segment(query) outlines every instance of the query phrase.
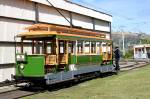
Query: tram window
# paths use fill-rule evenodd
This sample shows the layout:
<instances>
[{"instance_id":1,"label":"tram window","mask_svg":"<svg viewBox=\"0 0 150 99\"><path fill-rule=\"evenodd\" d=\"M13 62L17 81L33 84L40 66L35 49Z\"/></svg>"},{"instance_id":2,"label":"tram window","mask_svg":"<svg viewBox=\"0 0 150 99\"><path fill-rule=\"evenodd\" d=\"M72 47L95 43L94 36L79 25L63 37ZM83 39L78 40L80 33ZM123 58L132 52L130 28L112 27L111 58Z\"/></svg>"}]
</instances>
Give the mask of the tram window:
<instances>
[{"instance_id":1,"label":"tram window","mask_svg":"<svg viewBox=\"0 0 150 99\"><path fill-rule=\"evenodd\" d=\"M43 51L43 46L40 46L40 51L39 49L40 53L38 54L44 54Z\"/></svg>"},{"instance_id":2,"label":"tram window","mask_svg":"<svg viewBox=\"0 0 150 99\"><path fill-rule=\"evenodd\" d=\"M68 47L68 53L73 53L73 49L74 43L72 42L67 43L69 44Z\"/></svg>"},{"instance_id":3,"label":"tram window","mask_svg":"<svg viewBox=\"0 0 150 99\"><path fill-rule=\"evenodd\" d=\"M16 46L16 53L22 53L21 50L22 50L21 45L22 47L22 43L18 44Z\"/></svg>"},{"instance_id":4,"label":"tram window","mask_svg":"<svg viewBox=\"0 0 150 99\"><path fill-rule=\"evenodd\" d=\"M101 45L102 49L102 53L106 53L107 51L107 47L106 49L107 45L105 42L102 42Z\"/></svg>"},{"instance_id":5,"label":"tram window","mask_svg":"<svg viewBox=\"0 0 150 99\"><path fill-rule=\"evenodd\" d=\"M37 54L42 54L42 42L41 41L37 41L35 42L34 43L34 53Z\"/></svg>"},{"instance_id":6,"label":"tram window","mask_svg":"<svg viewBox=\"0 0 150 99\"><path fill-rule=\"evenodd\" d=\"M146 49L147 53L150 53L150 47L147 47Z\"/></svg>"},{"instance_id":7,"label":"tram window","mask_svg":"<svg viewBox=\"0 0 150 99\"><path fill-rule=\"evenodd\" d=\"M47 42L47 46L46 51L47 54L51 54L52 52L52 43L51 42Z\"/></svg>"},{"instance_id":8,"label":"tram window","mask_svg":"<svg viewBox=\"0 0 150 99\"><path fill-rule=\"evenodd\" d=\"M112 47L108 46L108 54L111 54L111 48Z\"/></svg>"},{"instance_id":9,"label":"tram window","mask_svg":"<svg viewBox=\"0 0 150 99\"><path fill-rule=\"evenodd\" d=\"M59 53L64 53L65 52L64 43L65 42L60 41L59 44Z\"/></svg>"},{"instance_id":10,"label":"tram window","mask_svg":"<svg viewBox=\"0 0 150 99\"><path fill-rule=\"evenodd\" d=\"M141 53L141 49L138 49L138 53Z\"/></svg>"},{"instance_id":11,"label":"tram window","mask_svg":"<svg viewBox=\"0 0 150 99\"><path fill-rule=\"evenodd\" d=\"M32 47L29 45L27 45L23 47L23 53L32 54Z\"/></svg>"},{"instance_id":12,"label":"tram window","mask_svg":"<svg viewBox=\"0 0 150 99\"><path fill-rule=\"evenodd\" d=\"M19 53L21 53L21 47L19 46L16 47L16 52Z\"/></svg>"},{"instance_id":13,"label":"tram window","mask_svg":"<svg viewBox=\"0 0 150 99\"><path fill-rule=\"evenodd\" d=\"M97 44L97 52L95 53L100 54L100 49L101 43L99 42L95 43Z\"/></svg>"},{"instance_id":14,"label":"tram window","mask_svg":"<svg viewBox=\"0 0 150 99\"><path fill-rule=\"evenodd\" d=\"M145 53L144 48L142 48L142 53Z\"/></svg>"},{"instance_id":15,"label":"tram window","mask_svg":"<svg viewBox=\"0 0 150 99\"><path fill-rule=\"evenodd\" d=\"M135 48L135 54L138 54L138 50L139 49Z\"/></svg>"},{"instance_id":16,"label":"tram window","mask_svg":"<svg viewBox=\"0 0 150 99\"><path fill-rule=\"evenodd\" d=\"M21 45L19 44L19 46L17 45L17 48L16 51L17 51L17 53L21 53L21 46L23 46L23 53L32 54L32 47L31 47L31 41L28 40L23 40L23 43L21 43ZM22 44L23 44L23 45Z\"/></svg>"},{"instance_id":17,"label":"tram window","mask_svg":"<svg viewBox=\"0 0 150 99\"><path fill-rule=\"evenodd\" d=\"M77 53L83 53L83 42L78 42L77 49Z\"/></svg>"},{"instance_id":18,"label":"tram window","mask_svg":"<svg viewBox=\"0 0 150 99\"><path fill-rule=\"evenodd\" d=\"M85 54L89 54L90 52L90 42L85 42L85 49L84 47Z\"/></svg>"},{"instance_id":19,"label":"tram window","mask_svg":"<svg viewBox=\"0 0 150 99\"><path fill-rule=\"evenodd\" d=\"M91 42L91 53L96 53L96 42Z\"/></svg>"}]
</instances>

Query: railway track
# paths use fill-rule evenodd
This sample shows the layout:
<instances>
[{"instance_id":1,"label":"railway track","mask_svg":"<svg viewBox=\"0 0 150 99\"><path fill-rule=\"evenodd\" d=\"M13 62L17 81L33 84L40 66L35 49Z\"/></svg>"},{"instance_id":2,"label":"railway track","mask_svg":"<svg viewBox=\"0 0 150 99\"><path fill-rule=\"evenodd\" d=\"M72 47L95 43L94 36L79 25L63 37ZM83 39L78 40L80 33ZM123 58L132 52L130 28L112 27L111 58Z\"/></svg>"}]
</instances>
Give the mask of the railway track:
<instances>
[{"instance_id":1,"label":"railway track","mask_svg":"<svg viewBox=\"0 0 150 99\"><path fill-rule=\"evenodd\" d=\"M42 89L44 88L40 89L42 88L32 88L34 89L30 88L29 89L27 88L18 88L20 89L10 90L5 92L1 92L0 95L0 99L16 99L32 95L44 92L48 89ZM121 72L123 72L131 70L138 68L144 67L145 66L149 64L150 63L144 62L136 62L135 64L131 64L127 66L125 66L125 65L121 67Z\"/></svg>"},{"instance_id":2,"label":"railway track","mask_svg":"<svg viewBox=\"0 0 150 99\"><path fill-rule=\"evenodd\" d=\"M0 93L0 99L15 99L22 98L23 97L32 95L44 92L45 90L40 88L32 89L28 88L30 89L24 88L21 88L13 90Z\"/></svg>"},{"instance_id":3,"label":"railway track","mask_svg":"<svg viewBox=\"0 0 150 99\"><path fill-rule=\"evenodd\" d=\"M133 70L134 69L143 67L149 64L150 64L150 63L146 62L135 62L137 63L126 66L122 66L121 68L121 72L126 71Z\"/></svg>"}]
</instances>

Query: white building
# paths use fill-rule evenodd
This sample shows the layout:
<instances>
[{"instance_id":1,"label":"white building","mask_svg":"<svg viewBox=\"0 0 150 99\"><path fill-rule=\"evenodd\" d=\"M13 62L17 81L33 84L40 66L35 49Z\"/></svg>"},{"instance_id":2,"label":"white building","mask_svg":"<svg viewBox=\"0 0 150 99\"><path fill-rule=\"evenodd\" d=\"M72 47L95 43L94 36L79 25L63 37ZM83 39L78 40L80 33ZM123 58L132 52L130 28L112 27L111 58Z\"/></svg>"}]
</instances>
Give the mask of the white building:
<instances>
[{"instance_id":1,"label":"white building","mask_svg":"<svg viewBox=\"0 0 150 99\"><path fill-rule=\"evenodd\" d=\"M150 59L150 44L143 44L139 45L135 45L134 48L134 59Z\"/></svg>"},{"instance_id":2,"label":"white building","mask_svg":"<svg viewBox=\"0 0 150 99\"><path fill-rule=\"evenodd\" d=\"M102 32L107 34L106 37L110 39L111 30L111 26L112 16L83 6L73 3L67 0L49 0L49 2L46 0L0 0L0 51L0 82L1 82L7 79L11 81L11 77L10 75L15 73L14 69L15 61L15 56L14 51L15 51L14 47L15 43L14 40L14 36L21 32L23 32L25 27L26 27L35 23L42 23L53 24L69 26L78 26L83 28ZM58 13L57 9L58 10L60 11Z\"/></svg>"}]
</instances>

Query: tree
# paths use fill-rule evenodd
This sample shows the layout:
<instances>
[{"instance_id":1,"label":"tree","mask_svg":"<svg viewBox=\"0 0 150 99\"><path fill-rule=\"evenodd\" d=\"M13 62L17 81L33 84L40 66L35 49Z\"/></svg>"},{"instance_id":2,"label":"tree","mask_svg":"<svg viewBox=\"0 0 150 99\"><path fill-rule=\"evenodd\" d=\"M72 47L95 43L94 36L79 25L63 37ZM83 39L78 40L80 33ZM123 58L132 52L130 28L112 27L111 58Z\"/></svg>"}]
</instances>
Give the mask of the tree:
<instances>
[{"instance_id":1,"label":"tree","mask_svg":"<svg viewBox=\"0 0 150 99\"><path fill-rule=\"evenodd\" d=\"M128 49L126 52L125 56L123 57L126 58L133 58L134 53L133 49Z\"/></svg>"},{"instance_id":2,"label":"tree","mask_svg":"<svg viewBox=\"0 0 150 99\"><path fill-rule=\"evenodd\" d=\"M143 38L145 39L141 39L141 43L144 44L150 44L150 39L148 38Z\"/></svg>"}]
</instances>

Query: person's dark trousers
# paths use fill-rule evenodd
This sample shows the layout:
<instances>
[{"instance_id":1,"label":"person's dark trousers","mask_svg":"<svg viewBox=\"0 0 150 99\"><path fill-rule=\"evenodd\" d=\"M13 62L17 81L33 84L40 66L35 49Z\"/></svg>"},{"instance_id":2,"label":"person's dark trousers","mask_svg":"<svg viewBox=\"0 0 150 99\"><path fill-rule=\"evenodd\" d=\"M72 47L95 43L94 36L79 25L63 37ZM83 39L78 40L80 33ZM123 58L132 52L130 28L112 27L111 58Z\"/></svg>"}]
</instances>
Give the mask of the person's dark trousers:
<instances>
[{"instance_id":1,"label":"person's dark trousers","mask_svg":"<svg viewBox=\"0 0 150 99\"><path fill-rule=\"evenodd\" d=\"M115 70L120 70L119 61L119 59L115 59L115 62L116 66Z\"/></svg>"}]
</instances>

